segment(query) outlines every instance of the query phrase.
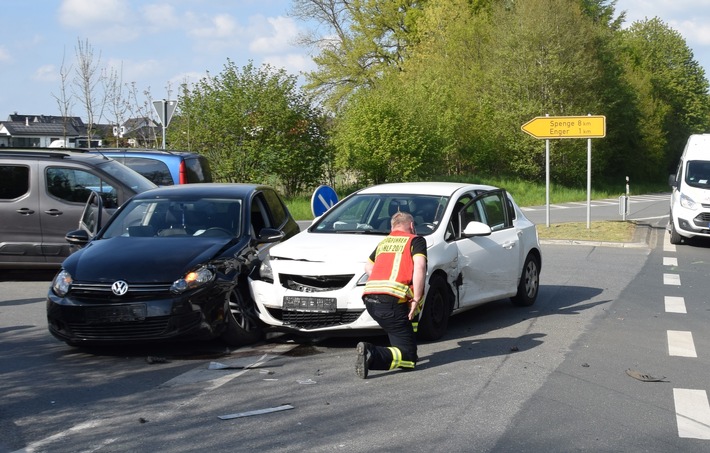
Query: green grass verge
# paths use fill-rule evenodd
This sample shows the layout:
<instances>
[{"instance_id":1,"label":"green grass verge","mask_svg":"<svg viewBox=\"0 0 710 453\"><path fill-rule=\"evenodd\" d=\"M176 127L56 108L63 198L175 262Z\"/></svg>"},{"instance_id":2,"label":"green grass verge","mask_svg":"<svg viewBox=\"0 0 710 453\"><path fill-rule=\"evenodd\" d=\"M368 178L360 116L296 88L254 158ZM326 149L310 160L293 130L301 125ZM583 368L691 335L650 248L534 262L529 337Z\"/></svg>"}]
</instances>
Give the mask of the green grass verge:
<instances>
[{"instance_id":1,"label":"green grass verge","mask_svg":"<svg viewBox=\"0 0 710 453\"><path fill-rule=\"evenodd\" d=\"M589 229L586 222L576 222L552 224L548 227L545 225L537 225L539 239L566 240L593 241L610 242L631 242L635 231L636 223L625 221L598 221L590 222Z\"/></svg>"}]
</instances>

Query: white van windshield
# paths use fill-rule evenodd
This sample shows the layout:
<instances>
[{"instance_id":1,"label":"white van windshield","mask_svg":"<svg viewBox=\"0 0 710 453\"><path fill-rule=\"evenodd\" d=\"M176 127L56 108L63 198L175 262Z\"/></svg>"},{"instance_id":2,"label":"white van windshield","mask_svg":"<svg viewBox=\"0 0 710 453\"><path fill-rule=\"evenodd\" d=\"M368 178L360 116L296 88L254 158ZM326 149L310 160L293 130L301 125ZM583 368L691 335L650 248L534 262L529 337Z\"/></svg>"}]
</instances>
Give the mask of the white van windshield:
<instances>
[{"instance_id":1,"label":"white van windshield","mask_svg":"<svg viewBox=\"0 0 710 453\"><path fill-rule=\"evenodd\" d=\"M710 187L710 161L692 160L688 162L687 167L685 180L688 185L693 187L704 188Z\"/></svg>"}]
</instances>

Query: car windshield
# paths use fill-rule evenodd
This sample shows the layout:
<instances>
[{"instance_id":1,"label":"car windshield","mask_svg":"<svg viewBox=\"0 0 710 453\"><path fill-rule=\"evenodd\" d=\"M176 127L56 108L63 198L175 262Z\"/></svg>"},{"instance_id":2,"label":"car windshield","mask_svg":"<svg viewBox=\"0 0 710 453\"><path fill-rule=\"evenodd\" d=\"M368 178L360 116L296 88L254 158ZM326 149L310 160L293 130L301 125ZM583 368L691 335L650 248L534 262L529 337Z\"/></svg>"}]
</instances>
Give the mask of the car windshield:
<instances>
[{"instance_id":1,"label":"car windshield","mask_svg":"<svg viewBox=\"0 0 710 453\"><path fill-rule=\"evenodd\" d=\"M156 185L135 171L113 160L108 160L100 164L100 167L106 172L118 180L123 182L133 189L137 194L156 187Z\"/></svg>"},{"instance_id":2,"label":"car windshield","mask_svg":"<svg viewBox=\"0 0 710 453\"><path fill-rule=\"evenodd\" d=\"M201 198L197 199L133 199L115 217L100 238L105 239L119 236L136 237L239 237L242 233L241 229L242 211L242 200L236 199Z\"/></svg>"},{"instance_id":3,"label":"car windshield","mask_svg":"<svg viewBox=\"0 0 710 453\"><path fill-rule=\"evenodd\" d=\"M442 196L433 196L416 194L356 194L331 209L322 216L311 231L319 233L363 233L388 234L391 228L390 219L398 211L408 212L413 215L416 231L420 235L427 235L433 232L441 222L444 210L449 198Z\"/></svg>"}]
</instances>

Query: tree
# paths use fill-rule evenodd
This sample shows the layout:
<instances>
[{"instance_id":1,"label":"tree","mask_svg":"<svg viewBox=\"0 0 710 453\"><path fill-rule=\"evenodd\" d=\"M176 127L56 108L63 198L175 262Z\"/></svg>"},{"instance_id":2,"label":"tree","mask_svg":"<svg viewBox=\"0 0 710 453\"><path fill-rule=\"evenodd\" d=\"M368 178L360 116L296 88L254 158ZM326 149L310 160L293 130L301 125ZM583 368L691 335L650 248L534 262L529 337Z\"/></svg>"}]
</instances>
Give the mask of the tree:
<instances>
[{"instance_id":1,"label":"tree","mask_svg":"<svg viewBox=\"0 0 710 453\"><path fill-rule=\"evenodd\" d=\"M372 87L388 71L401 69L411 46L416 39L416 24L421 15L421 7L428 2L420 0L294 0L292 10L293 15L304 20L314 20L326 29L327 36L319 36L313 33L301 37L301 43L318 50L319 54L313 57L319 68L307 74L306 88L326 100L326 104L335 110L345 102L349 95L358 90Z\"/></svg>"},{"instance_id":2,"label":"tree","mask_svg":"<svg viewBox=\"0 0 710 453\"><path fill-rule=\"evenodd\" d=\"M591 19L583 13L577 0L528 0L509 7L497 6L493 9L488 44L484 49L484 60L488 62L484 74L485 91L481 94L492 115L483 130L487 132L487 142L501 144L501 154L497 164L505 174L515 174L528 179L540 179L544 174L544 149L538 141L520 132L520 125L534 117L546 115L573 116L605 113L599 94L602 69L597 58L594 38L597 34ZM555 158L552 165L565 171L553 172L565 183L580 183L586 180L586 148L577 141L555 141Z\"/></svg>"},{"instance_id":3,"label":"tree","mask_svg":"<svg viewBox=\"0 0 710 453\"><path fill-rule=\"evenodd\" d=\"M710 109L709 85L702 67L694 60L692 51L688 47L681 35L657 18L632 23L634 24L622 33L622 48L627 80L635 87L639 102L643 109L642 127L647 146L661 145L663 158L659 170L671 171L675 165L690 134L709 131Z\"/></svg>"},{"instance_id":4,"label":"tree","mask_svg":"<svg viewBox=\"0 0 710 453\"><path fill-rule=\"evenodd\" d=\"M436 129L428 127L430 116L421 108L424 104L422 94L415 85L402 85L395 74L381 83L375 89L359 91L353 95L342 111L334 131L333 143L337 150L336 159L339 167L345 174L357 176L359 184L408 181L421 179L436 174L443 168L439 153L441 148Z\"/></svg>"},{"instance_id":5,"label":"tree","mask_svg":"<svg viewBox=\"0 0 710 453\"><path fill-rule=\"evenodd\" d=\"M63 135L62 139L63 139L64 146L67 146L67 128L73 104L73 98L70 92L69 94L67 85L69 74L72 68L71 65L69 67L65 66L65 56L63 53L62 63L60 67L60 89L58 95L52 95L56 100L60 114L62 118Z\"/></svg>"},{"instance_id":6,"label":"tree","mask_svg":"<svg viewBox=\"0 0 710 453\"><path fill-rule=\"evenodd\" d=\"M157 122L157 118L152 103L152 97L149 87L140 93L144 98L143 102L139 101L139 91L136 83L132 82L126 85L127 90L126 113L129 119L135 119L140 120L140 125L136 129L126 131L127 134L134 136L138 146L149 147L156 147L156 135L155 126Z\"/></svg>"},{"instance_id":7,"label":"tree","mask_svg":"<svg viewBox=\"0 0 710 453\"><path fill-rule=\"evenodd\" d=\"M286 195L291 195L308 186L317 185L323 177L324 167L329 155L326 148L325 117L297 87L297 79L283 70L276 70L267 65L257 68L250 62L240 70L229 59L221 73L213 77L209 75L191 87L183 85L176 114L169 130L171 147L188 148L206 155L212 164L215 179L226 182L269 182L282 184Z\"/></svg>"},{"instance_id":8,"label":"tree","mask_svg":"<svg viewBox=\"0 0 710 453\"><path fill-rule=\"evenodd\" d=\"M115 136L115 141L117 148L119 145L119 141L122 137L120 129L125 121L125 115L128 110L128 104L126 98L124 100L122 76L122 65L120 71L113 68L106 70L108 71L101 79L104 86L104 92L107 100L109 113L111 116L110 120L116 129Z\"/></svg>"},{"instance_id":9,"label":"tree","mask_svg":"<svg viewBox=\"0 0 710 453\"><path fill-rule=\"evenodd\" d=\"M79 38L75 49L77 64L75 71L75 76L73 81L75 90L74 94L82 104L87 115L87 126L88 140L92 139L94 126L100 121L103 115L103 109L105 105L105 93L100 93L98 89L101 86L103 75L100 70L100 65L101 55L94 57L94 50L87 39L83 43Z\"/></svg>"}]
</instances>

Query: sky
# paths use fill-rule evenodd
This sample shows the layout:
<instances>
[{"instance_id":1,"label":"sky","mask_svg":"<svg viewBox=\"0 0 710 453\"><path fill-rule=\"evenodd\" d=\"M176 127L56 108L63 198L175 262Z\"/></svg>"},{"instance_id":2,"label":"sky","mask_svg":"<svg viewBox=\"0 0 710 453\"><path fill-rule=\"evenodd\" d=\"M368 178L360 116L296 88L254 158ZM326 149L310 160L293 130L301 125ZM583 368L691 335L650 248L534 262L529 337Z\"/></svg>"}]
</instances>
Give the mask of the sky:
<instances>
[{"instance_id":1,"label":"sky","mask_svg":"<svg viewBox=\"0 0 710 453\"><path fill-rule=\"evenodd\" d=\"M13 113L32 115L60 115L56 98L61 92L60 68L75 65L78 41L88 42L101 67L113 67L120 71L124 83L134 82L140 91L149 90L153 99L176 99L178 87L185 81L196 82L208 74L220 74L229 58L239 69L251 61L258 67L266 63L296 76L316 68L308 50L294 44L298 34L314 24L305 24L288 15L291 0L45 0L40 2L24 0L2 0L2 25L0 30L0 121ZM636 20L657 17L681 34L710 79L710 0L617 0L616 12L626 11L626 27ZM80 102L75 101L71 115L85 117Z\"/></svg>"}]
</instances>

